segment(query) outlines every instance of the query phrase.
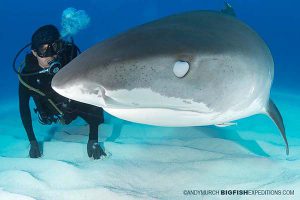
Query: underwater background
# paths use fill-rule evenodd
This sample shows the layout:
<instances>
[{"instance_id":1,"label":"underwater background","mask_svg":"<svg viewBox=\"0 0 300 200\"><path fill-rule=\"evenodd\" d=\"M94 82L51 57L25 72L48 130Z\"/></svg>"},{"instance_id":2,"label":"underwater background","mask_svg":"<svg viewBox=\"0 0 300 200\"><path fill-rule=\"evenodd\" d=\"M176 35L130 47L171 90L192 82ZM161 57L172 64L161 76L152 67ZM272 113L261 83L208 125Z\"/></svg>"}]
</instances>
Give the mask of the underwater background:
<instances>
[{"instance_id":1,"label":"underwater background","mask_svg":"<svg viewBox=\"0 0 300 200\"><path fill-rule=\"evenodd\" d=\"M97 0L77 1L57 0L40 2L35 0L31 1L15 1L1 0L0 14L2 21L0 36L0 40L2 48L1 61L2 61L1 84L1 91L5 92L7 98L16 96L18 82L11 68L12 62L17 51L26 44L30 42L32 33L39 27L46 24L54 24L60 28L62 11L69 7L73 7L79 10L85 10L91 19L90 25L85 29L79 32L74 38L79 47L83 50L104 39L108 38L135 26L172 14L185 11L201 9L204 10L221 10L225 3L221 0L166 0L162 1L156 0L117 0L111 1ZM300 45L300 17L299 10L300 2L296 0L289 0L285 1L275 0L234 0L229 1L235 10L237 17L252 27L265 41L268 45L272 53L275 65L275 75L273 87L280 89L287 89L295 92L299 92L299 83L298 79L300 71L299 47Z\"/></svg>"},{"instance_id":2,"label":"underwater background","mask_svg":"<svg viewBox=\"0 0 300 200\"><path fill-rule=\"evenodd\" d=\"M259 196L263 199L300 199L300 193L300 74L300 0L234 0L228 1L234 9L238 18L254 29L264 40L270 48L275 64L275 72L271 95L283 116L290 145L290 156L285 156L284 143L274 124L264 116L253 116L239 121L237 126L223 128L209 127L163 128L125 122L106 114L106 121L99 133L111 157L103 161L94 161L87 158L85 151L87 136L87 127L80 119L65 127L60 126L46 127L38 124L37 118L33 116L36 135L40 141L44 141L44 156L40 159L28 159L28 142L18 113L18 79L12 68L13 60L18 50L30 42L32 33L39 27L46 24L55 24L60 30L62 12L70 7L86 11L91 20L88 26L74 36L75 42L82 51L103 40L141 24L173 14L193 10L222 10L225 3L221 0L87 0L70 1L64 0L41 1L0 0L0 17L1 21L0 34L1 53L0 94L0 199L194 199L258 199L258 196L188 196L183 194L183 190L202 189L259 189L294 190L294 195L280 196Z\"/></svg>"}]
</instances>

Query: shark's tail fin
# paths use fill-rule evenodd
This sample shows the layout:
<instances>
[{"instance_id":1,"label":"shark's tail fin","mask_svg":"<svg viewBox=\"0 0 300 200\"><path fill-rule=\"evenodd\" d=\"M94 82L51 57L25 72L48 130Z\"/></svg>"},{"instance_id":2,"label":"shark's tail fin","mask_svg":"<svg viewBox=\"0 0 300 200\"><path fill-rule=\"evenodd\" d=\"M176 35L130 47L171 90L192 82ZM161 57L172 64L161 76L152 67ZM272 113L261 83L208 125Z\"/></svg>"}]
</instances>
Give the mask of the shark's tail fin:
<instances>
[{"instance_id":1,"label":"shark's tail fin","mask_svg":"<svg viewBox=\"0 0 300 200\"><path fill-rule=\"evenodd\" d=\"M274 103L270 98L269 101L266 107L266 113L274 122L277 126L280 131L285 143L286 147L286 155L289 155L289 147L288 142L286 136L285 129L282 116L281 115L278 109Z\"/></svg>"}]
</instances>

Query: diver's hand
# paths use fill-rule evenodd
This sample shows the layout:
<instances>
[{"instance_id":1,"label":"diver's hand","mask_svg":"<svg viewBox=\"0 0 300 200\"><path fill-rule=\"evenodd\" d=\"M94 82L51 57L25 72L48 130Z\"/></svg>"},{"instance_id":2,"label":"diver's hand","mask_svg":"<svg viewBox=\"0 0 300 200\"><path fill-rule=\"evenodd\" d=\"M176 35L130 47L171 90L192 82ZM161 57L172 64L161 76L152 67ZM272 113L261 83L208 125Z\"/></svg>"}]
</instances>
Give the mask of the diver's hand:
<instances>
[{"instance_id":1,"label":"diver's hand","mask_svg":"<svg viewBox=\"0 0 300 200\"><path fill-rule=\"evenodd\" d=\"M100 159L101 156L106 156L106 154L101 147L98 142L99 141L93 140L89 140L87 146L87 152L89 157L93 157L95 159Z\"/></svg>"},{"instance_id":2,"label":"diver's hand","mask_svg":"<svg viewBox=\"0 0 300 200\"><path fill-rule=\"evenodd\" d=\"M29 154L30 158L37 158L41 157L40 148L39 150L38 142L36 141L30 141L30 149Z\"/></svg>"}]
</instances>

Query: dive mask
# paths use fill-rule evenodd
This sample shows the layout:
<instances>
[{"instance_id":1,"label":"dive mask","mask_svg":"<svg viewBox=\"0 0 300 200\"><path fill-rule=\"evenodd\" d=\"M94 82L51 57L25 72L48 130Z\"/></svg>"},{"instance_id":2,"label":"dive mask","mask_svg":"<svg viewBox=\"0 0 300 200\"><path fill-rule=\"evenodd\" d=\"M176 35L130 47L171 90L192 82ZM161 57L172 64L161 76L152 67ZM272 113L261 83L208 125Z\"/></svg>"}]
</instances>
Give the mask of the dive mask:
<instances>
[{"instance_id":1,"label":"dive mask","mask_svg":"<svg viewBox=\"0 0 300 200\"><path fill-rule=\"evenodd\" d=\"M55 55L58 55L62 50L63 52L63 47L64 45L62 40L57 40L52 43L46 44L44 44L40 45L39 48L36 49L37 55L42 58L47 57L51 57Z\"/></svg>"}]
</instances>

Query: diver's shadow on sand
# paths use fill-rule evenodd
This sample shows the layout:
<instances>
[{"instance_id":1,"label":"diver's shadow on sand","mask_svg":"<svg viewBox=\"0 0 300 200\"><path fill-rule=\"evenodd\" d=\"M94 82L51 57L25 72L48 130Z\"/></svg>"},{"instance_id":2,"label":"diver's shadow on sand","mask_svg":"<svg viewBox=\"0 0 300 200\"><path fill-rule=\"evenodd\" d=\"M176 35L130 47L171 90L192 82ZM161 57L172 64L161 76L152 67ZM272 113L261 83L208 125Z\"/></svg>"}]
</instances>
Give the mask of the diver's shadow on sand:
<instances>
[{"instance_id":1,"label":"diver's shadow on sand","mask_svg":"<svg viewBox=\"0 0 300 200\"><path fill-rule=\"evenodd\" d=\"M209 137L218 138L231 141L241 146L246 149L250 152L258 156L266 157L270 157L270 155L265 152L255 140L247 140L243 139L237 131L232 128L228 129L226 128L222 128L210 126L211 127L197 127L198 130L203 132Z\"/></svg>"}]
</instances>

